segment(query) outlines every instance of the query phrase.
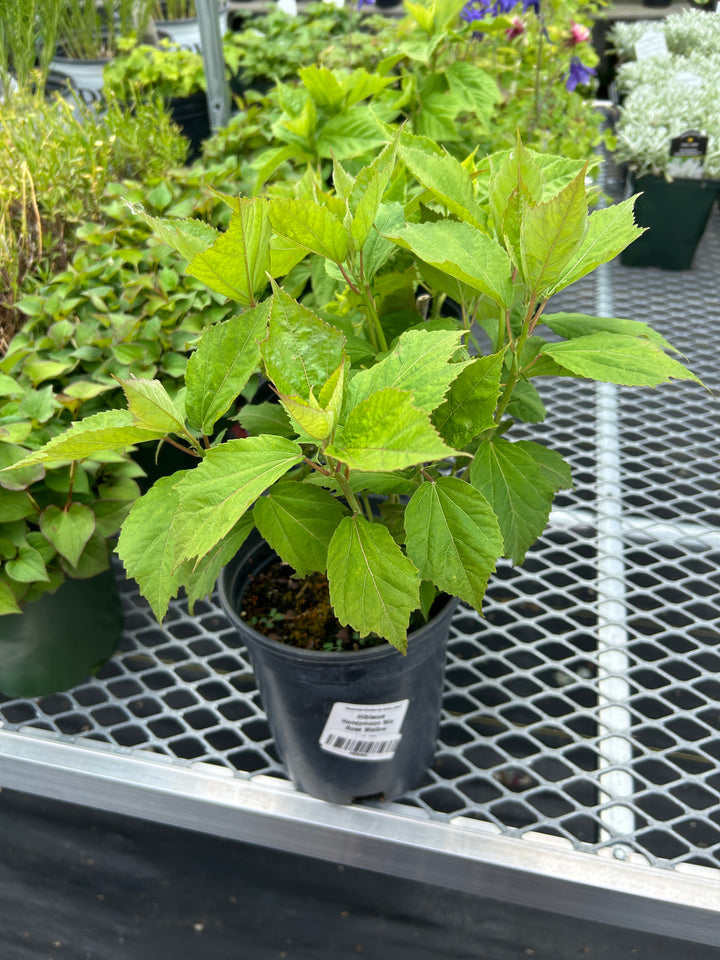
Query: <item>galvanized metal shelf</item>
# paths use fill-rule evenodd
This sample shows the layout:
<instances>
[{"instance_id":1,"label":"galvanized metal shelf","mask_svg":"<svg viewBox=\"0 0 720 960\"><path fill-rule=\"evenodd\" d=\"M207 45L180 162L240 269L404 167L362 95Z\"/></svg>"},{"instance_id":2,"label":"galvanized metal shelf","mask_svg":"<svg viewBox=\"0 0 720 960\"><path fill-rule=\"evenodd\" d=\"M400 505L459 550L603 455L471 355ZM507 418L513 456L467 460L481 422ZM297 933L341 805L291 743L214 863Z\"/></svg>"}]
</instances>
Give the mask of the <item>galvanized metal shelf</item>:
<instances>
[{"instance_id":1,"label":"galvanized metal shelf","mask_svg":"<svg viewBox=\"0 0 720 960\"><path fill-rule=\"evenodd\" d=\"M551 909L712 944L720 944L720 449L716 400L698 384L667 385L650 392L558 380L545 387L551 415L533 434L567 455L574 468L575 489L559 498L548 531L520 570L503 563L489 589L484 618L465 608L454 619L449 650L441 743L426 781L399 803L335 807L303 795L288 784L273 747L246 654L214 599L201 605L191 619L183 602L176 602L160 627L131 583L123 582L127 630L122 649L95 679L65 694L30 701L0 698L0 784L27 791ZM675 274L612 264L558 298L556 308L646 319L674 342L709 388L720 390L717 350L720 219L716 211L692 270Z\"/></svg>"}]
</instances>

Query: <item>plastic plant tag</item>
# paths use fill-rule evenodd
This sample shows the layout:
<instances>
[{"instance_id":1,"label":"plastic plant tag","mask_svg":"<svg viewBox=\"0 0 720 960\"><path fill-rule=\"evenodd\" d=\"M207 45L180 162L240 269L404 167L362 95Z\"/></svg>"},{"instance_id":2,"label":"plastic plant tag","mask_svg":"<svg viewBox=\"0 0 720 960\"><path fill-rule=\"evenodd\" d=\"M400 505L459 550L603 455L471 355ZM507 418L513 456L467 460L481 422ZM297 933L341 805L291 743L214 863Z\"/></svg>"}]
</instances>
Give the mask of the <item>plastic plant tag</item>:
<instances>
[{"instance_id":1,"label":"plastic plant tag","mask_svg":"<svg viewBox=\"0 0 720 960\"><path fill-rule=\"evenodd\" d=\"M367 761L380 761L392 759L402 738L401 729L409 703L408 698L399 701L379 704L357 704L342 702L334 702L319 740L320 748L327 752L353 759Z\"/></svg>"},{"instance_id":2,"label":"plastic plant tag","mask_svg":"<svg viewBox=\"0 0 720 960\"><path fill-rule=\"evenodd\" d=\"M673 76L675 85L683 89L694 90L700 91L703 86L703 80L698 74L688 70L682 70Z\"/></svg>"},{"instance_id":3,"label":"plastic plant tag","mask_svg":"<svg viewBox=\"0 0 720 960\"><path fill-rule=\"evenodd\" d=\"M635 43L635 52L637 60L640 60L658 56L665 57L669 55L665 34L657 31L648 31Z\"/></svg>"},{"instance_id":4,"label":"plastic plant tag","mask_svg":"<svg viewBox=\"0 0 720 960\"><path fill-rule=\"evenodd\" d=\"M667 166L667 171L671 177L685 179L702 179L704 175L704 158L707 152L708 142L708 137L699 130L689 130L670 140L669 154L671 159Z\"/></svg>"},{"instance_id":5,"label":"plastic plant tag","mask_svg":"<svg viewBox=\"0 0 720 960\"><path fill-rule=\"evenodd\" d=\"M296 0L278 0L277 5L278 9L290 16L297 16L297 4Z\"/></svg>"}]
</instances>

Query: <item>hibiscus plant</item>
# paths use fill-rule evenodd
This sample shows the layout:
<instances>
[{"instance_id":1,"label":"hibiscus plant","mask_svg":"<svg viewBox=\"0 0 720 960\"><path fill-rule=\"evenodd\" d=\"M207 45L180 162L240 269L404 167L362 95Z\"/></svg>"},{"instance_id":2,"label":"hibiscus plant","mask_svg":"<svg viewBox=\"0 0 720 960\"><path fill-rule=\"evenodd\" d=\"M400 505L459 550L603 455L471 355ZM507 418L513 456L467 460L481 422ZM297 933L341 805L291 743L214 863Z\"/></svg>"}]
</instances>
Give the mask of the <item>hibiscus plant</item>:
<instances>
[{"instance_id":1,"label":"hibiscus plant","mask_svg":"<svg viewBox=\"0 0 720 960\"><path fill-rule=\"evenodd\" d=\"M458 161L427 139L400 132L357 177L335 162L332 189L308 174L294 196L229 199L233 216L224 234L197 220L152 220L153 226L189 261L188 272L238 303L238 315L205 330L188 364L184 388L172 396L158 380L124 379L127 410L100 413L80 421L29 459L35 462L65 462L162 438L187 450L188 468L161 479L133 506L122 528L117 551L160 620L181 585L192 603L203 596L255 526L300 578L315 570L326 573L337 619L364 635L375 633L404 651L412 611L427 612L438 590L478 608L499 556L519 563L545 527L556 490L572 485L569 467L560 454L536 442L508 438L515 420L540 420L545 415L535 382L554 375L642 386L696 377L669 353L670 345L642 321L549 312L549 298L612 258L637 237L632 200L588 213L585 163L532 152L520 144L486 158ZM260 372L279 401L236 410L236 400ZM216 434L222 416L238 418L247 435L232 439ZM310 294L293 280L300 265L313 277ZM440 308L451 299L457 307L450 317Z\"/></svg>"}]
</instances>

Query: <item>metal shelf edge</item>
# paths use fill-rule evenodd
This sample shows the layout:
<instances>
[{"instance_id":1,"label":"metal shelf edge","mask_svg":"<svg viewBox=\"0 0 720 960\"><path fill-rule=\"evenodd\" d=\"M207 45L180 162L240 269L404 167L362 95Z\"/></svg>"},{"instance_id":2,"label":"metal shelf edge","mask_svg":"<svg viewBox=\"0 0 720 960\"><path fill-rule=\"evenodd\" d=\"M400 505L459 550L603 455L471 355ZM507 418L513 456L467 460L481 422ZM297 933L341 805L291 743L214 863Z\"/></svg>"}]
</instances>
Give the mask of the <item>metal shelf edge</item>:
<instances>
[{"instance_id":1,"label":"metal shelf edge","mask_svg":"<svg viewBox=\"0 0 720 960\"><path fill-rule=\"evenodd\" d=\"M521 839L497 833L490 824L459 818L451 823L436 821L403 805L337 806L304 795L282 780L242 777L207 764L181 766L140 751L118 752L54 737L0 730L0 782L3 786L170 825L371 870L533 908L710 945L720 945L720 881L711 869L665 870L634 862L623 862L579 851L559 839L542 835Z\"/></svg>"}]
</instances>

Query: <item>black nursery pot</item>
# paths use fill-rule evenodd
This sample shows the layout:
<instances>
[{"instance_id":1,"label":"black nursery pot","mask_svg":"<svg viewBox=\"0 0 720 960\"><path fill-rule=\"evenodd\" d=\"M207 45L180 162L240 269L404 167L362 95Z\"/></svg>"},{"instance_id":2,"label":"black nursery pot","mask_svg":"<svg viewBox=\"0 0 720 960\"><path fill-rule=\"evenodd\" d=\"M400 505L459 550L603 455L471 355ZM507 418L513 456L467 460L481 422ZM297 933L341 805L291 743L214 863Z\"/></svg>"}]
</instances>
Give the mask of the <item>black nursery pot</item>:
<instances>
[{"instance_id":1,"label":"black nursery pot","mask_svg":"<svg viewBox=\"0 0 720 960\"><path fill-rule=\"evenodd\" d=\"M202 91L185 97L170 98L167 102L168 108L173 120L180 128L182 133L190 144L189 162L200 156L202 143L210 137L211 131L209 113L206 93Z\"/></svg>"},{"instance_id":2,"label":"black nursery pot","mask_svg":"<svg viewBox=\"0 0 720 960\"><path fill-rule=\"evenodd\" d=\"M708 180L676 179L668 183L663 177L648 175L636 178L628 174L629 193L642 192L635 205L636 222L648 230L620 254L621 264L628 266L651 266L671 270L681 270L690 268L698 244L703 234L715 200L720 192L720 181Z\"/></svg>"},{"instance_id":3,"label":"black nursery pot","mask_svg":"<svg viewBox=\"0 0 720 960\"><path fill-rule=\"evenodd\" d=\"M11 614L0 617L0 691L7 695L26 697L44 696L74 687L110 658L122 639L123 623L121 603L113 573L109 570L89 579L66 579L55 593L46 593L33 602L26 604L21 614Z\"/></svg>"},{"instance_id":4,"label":"black nursery pot","mask_svg":"<svg viewBox=\"0 0 720 960\"><path fill-rule=\"evenodd\" d=\"M223 572L219 580L220 598L224 609L246 645L278 752L297 786L312 795L334 803L346 803L376 795L393 800L419 784L432 761L438 733L446 647L450 622L458 601L451 599L427 625L410 634L406 657L389 644L353 652L337 653L299 649L271 639L250 628L239 615L243 594L251 578L277 557L261 537L253 535Z\"/></svg>"}]
</instances>

